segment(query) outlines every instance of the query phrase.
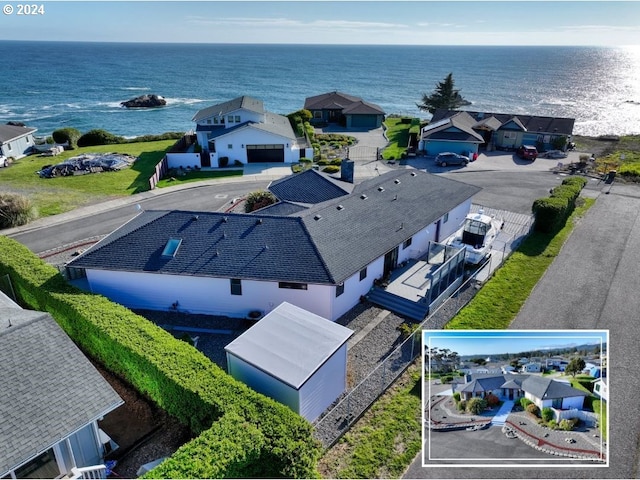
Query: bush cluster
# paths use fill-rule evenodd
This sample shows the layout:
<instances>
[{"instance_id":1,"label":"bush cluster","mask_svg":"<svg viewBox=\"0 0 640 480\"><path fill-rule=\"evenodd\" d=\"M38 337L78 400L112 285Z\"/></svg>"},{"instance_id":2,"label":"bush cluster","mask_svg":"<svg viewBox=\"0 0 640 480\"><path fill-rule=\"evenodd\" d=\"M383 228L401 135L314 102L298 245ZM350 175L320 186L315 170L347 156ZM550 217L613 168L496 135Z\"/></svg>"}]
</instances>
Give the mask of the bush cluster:
<instances>
[{"instance_id":1,"label":"bush cluster","mask_svg":"<svg viewBox=\"0 0 640 480\"><path fill-rule=\"evenodd\" d=\"M0 229L17 227L26 224L37 216L35 209L29 199L23 195L11 193L0 193Z\"/></svg>"},{"instance_id":2,"label":"bush cluster","mask_svg":"<svg viewBox=\"0 0 640 480\"><path fill-rule=\"evenodd\" d=\"M525 410L529 405L533 404L533 402L525 397L521 397L519 401L520 402L520 406Z\"/></svg>"},{"instance_id":3,"label":"bush cluster","mask_svg":"<svg viewBox=\"0 0 640 480\"><path fill-rule=\"evenodd\" d=\"M534 403L530 403L526 408L526 411L532 415L539 417L540 415L540 411L539 407L535 404Z\"/></svg>"},{"instance_id":4,"label":"bush cluster","mask_svg":"<svg viewBox=\"0 0 640 480\"><path fill-rule=\"evenodd\" d=\"M549 197L541 198L534 201L532 208L535 218L534 226L537 231L545 233L551 233L561 229L575 208L577 198L587 182L585 178L581 177L569 177L563 180L562 184L552 189L551 193Z\"/></svg>"},{"instance_id":5,"label":"bush cluster","mask_svg":"<svg viewBox=\"0 0 640 480\"><path fill-rule=\"evenodd\" d=\"M340 167L335 165L327 165L322 171L325 173L331 174L336 173L340 171Z\"/></svg>"},{"instance_id":6,"label":"bush cluster","mask_svg":"<svg viewBox=\"0 0 640 480\"><path fill-rule=\"evenodd\" d=\"M31 308L49 312L83 351L101 363L110 371L124 378L139 391L153 400L162 408L188 426L199 436L181 447L175 455L146 476L154 478L168 478L317 477L316 464L320 454L319 444L312 437L312 426L287 407L255 392L231 377L197 350L143 318L101 296L82 292L67 284L55 268L42 262L25 247L6 237L0 237L0 275L8 274L20 301Z\"/></svg>"},{"instance_id":7,"label":"bush cluster","mask_svg":"<svg viewBox=\"0 0 640 480\"><path fill-rule=\"evenodd\" d=\"M245 212L248 213L255 211L268 206L277 202L277 200L273 193L266 191L259 191L251 192L247 197L245 201Z\"/></svg>"},{"instance_id":8,"label":"bush cluster","mask_svg":"<svg viewBox=\"0 0 640 480\"><path fill-rule=\"evenodd\" d=\"M80 131L72 127L68 127L56 130L52 133L52 137L55 142L61 144L67 143L70 149L75 148L78 140L82 135Z\"/></svg>"},{"instance_id":9,"label":"bush cluster","mask_svg":"<svg viewBox=\"0 0 640 480\"><path fill-rule=\"evenodd\" d=\"M99 129L92 129L78 138L77 145L81 147L125 143L126 141L123 137L115 135L105 130Z\"/></svg>"}]
</instances>

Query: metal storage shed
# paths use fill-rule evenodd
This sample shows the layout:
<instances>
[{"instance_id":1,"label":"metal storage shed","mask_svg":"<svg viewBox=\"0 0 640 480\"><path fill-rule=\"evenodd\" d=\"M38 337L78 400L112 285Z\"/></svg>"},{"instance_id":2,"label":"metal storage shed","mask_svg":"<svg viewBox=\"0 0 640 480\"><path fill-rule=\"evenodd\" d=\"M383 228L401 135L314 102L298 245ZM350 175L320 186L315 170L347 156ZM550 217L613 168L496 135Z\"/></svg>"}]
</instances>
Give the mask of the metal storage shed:
<instances>
[{"instance_id":1,"label":"metal storage shed","mask_svg":"<svg viewBox=\"0 0 640 480\"><path fill-rule=\"evenodd\" d=\"M247 331L225 347L229 374L255 390L284 404L310 421L314 421L346 389L347 341L354 332L342 326L291 304L283 302Z\"/></svg>"}]
</instances>

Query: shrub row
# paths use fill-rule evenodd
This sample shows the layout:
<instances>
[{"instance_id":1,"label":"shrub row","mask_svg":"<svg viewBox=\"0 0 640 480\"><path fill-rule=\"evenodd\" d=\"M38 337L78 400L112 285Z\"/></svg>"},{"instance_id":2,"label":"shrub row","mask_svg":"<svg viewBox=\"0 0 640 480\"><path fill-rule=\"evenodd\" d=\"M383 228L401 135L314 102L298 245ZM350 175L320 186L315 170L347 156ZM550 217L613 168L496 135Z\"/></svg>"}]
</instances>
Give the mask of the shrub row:
<instances>
[{"instance_id":1,"label":"shrub row","mask_svg":"<svg viewBox=\"0 0 640 480\"><path fill-rule=\"evenodd\" d=\"M534 228L540 232L547 233L551 233L562 228L566 221L573 211L580 192L587 182L586 178L580 177L569 177L563 180L562 184L552 189L551 193L549 197L541 198L534 201L532 208L535 218Z\"/></svg>"},{"instance_id":2,"label":"shrub row","mask_svg":"<svg viewBox=\"0 0 640 480\"><path fill-rule=\"evenodd\" d=\"M255 392L231 377L201 353L133 312L100 296L82 292L67 284L55 268L44 263L23 246L7 237L0 237L0 275L9 274L16 292L22 303L34 309L48 311L83 351L123 378L169 413L187 425L200 436L183 446L164 468L150 474L167 478L276 477L317 477L316 463L320 454L319 444L312 438L312 426L288 408Z\"/></svg>"}]
</instances>

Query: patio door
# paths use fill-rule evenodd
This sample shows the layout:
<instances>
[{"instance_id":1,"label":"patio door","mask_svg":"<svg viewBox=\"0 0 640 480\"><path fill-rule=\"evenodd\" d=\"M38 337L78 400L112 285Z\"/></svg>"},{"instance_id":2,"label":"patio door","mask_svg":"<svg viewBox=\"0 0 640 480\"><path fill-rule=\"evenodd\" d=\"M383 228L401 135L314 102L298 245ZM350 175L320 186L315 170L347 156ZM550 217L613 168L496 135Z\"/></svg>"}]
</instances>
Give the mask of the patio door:
<instances>
[{"instance_id":1,"label":"patio door","mask_svg":"<svg viewBox=\"0 0 640 480\"><path fill-rule=\"evenodd\" d=\"M396 246L395 248L387 253L384 258L384 270L383 277L386 278L389 273L396 268L398 264L398 260L399 246Z\"/></svg>"}]
</instances>

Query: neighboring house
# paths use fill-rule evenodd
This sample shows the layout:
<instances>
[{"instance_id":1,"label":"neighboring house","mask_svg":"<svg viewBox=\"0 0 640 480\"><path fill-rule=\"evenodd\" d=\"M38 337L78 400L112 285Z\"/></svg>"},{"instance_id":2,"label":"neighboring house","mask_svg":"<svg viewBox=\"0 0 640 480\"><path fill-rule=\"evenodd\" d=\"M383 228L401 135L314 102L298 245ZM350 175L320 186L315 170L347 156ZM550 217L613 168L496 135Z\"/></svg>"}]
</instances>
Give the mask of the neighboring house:
<instances>
[{"instance_id":1,"label":"neighboring house","mask_svg":"<svg viewBox=\"0 0 640 480\"><path fill-rule=\"evenodd\" d=\"M335 91L306 98L304 105L304 109L309 110L312 115L311 123L337 123L342 125L349 129L372 129L379 128L384 120L385 113L383 109L377 105L363 100L358 97Z\"/></svg>"},{"instance_id":2,"label":"neighboring house","mask_svg":"<svg viewBox=\"0 0 640 480\"><path fill-rule=\"evenodd\" d=\"M80 478L77 468L86 467L87 474L105 477L103 459L108 438L98 427L97 421L123 403L117 394L48 313L23 310L0 292L0 377L2 381L2 393L0 401L0 478Z\"/></svg>"},{"instance_id":3,"label":"neighboring house","mask_svg":"<svg viewBox=\"0 0 640 480\"><path fill-rule=\"evenodd\" d=\"M516 370L515 367L514 367L510 365L505 365L501 367L501 372L504 374L513 372Z\"/></svg>"},{"instance_id":4,"label":"neighboring house","mask_svg":"<svg viewBox=\"0 0 640 480\"><path fill-rule=\"evenodd\" d=\"M8 158L13 157L15 160L21 158L27 155L33 147L35 143L33 134L37 131L37 129L28 127L19 126L4 124L6 125L0 125L0 156L4 156Z\"/></svg>"},{"instance_id":5,"label":"neighboring house","mask_svg":"<svg viewBox=\"0 0 640 480\"><path fill-rule=\"evenodd\" d=\"M262 101L248 96L243 96L235 99L199 110L191 120L197 123L196 130L197 142L203 148L200 167L219 166L226 166L219 160L225 156L231 166L237 161L244 163L294 163L305 157L313 157L313 150L305 137L297 138L287 117L266 111Z\"/></svg>"},{"instance_id":6,"label":"neighboring house","mask_svg":"<svg viewBox=\"0 0 640 480\"><path fill-rule=\"evenodd\" d=\"M490 151L494 149L505 150L513 150L522 145L532 145L543 151L557 148L556 142L563 139L566 145L572 138L575 119L569 118L548 117L481 112L460 111L437 109L429 124L422 128L419 149L424 150L431 156L446 151L468 155L472 155L482 149Z\"/></svg>"},{"instance_id":7,"label":"neighboring house","mask_svg":"<svg viewBox=\"0 0 640 480\"><path fill-rule=\"evenodd\" d=\"M593 390L594 394L598 395L598 396L608 402L608 382L606 377L601 377L593 380Z\"/></svg>"},{"instance_id":8,"label":"neighboring house","mask_svg":"<svg viewBox=\"0 0 640 480\"><path fill-rule=\"evenodd\" d=\"M585 367L582 372L595 378L600 378L603 374L603 368L599 360L589 360L585 362Z\"/></svg>"},{"instance_id":9,"label":"neighboring house","mask_svg":"<svg viewBox=\"0 0 640 480\"><path fill-rule=\"evenodd\" d=\"M296 199L310 202L330 198L317 204L281 202L287 211L277 213L271 208L249 214L176 211L145 211L67 264L69 278L86 278L90 290L131 308L166 310L172 306L195 313L243 317L253 310L268 312L281 303L287 302L334 321L352 308L370 291L376 279L383 278L405 260L419 258L427 252L431 242L438 242L454 233L470 209L471 199L480 188L417 170L395 170L353 186L352 192L337 196L334 184L330 183L330 193L324 194L315 191ZM272 187L285 198L291 198L301 185L300 176L288 176L290 191L280 181ZM324 183L310 182L314 188Z\"/></svg>"},{"instance_id":10,"label":"neighboring house","mask_svg":"<svg viewBox=\"0 0 640 480\"><path fill-rule=\"evenodd\" d=\"M282 303L244 333L225 347L229 374L258 392L286 405L312 423L347 389L347 341L354 331L288 303Z\"/></svg>"},{"instance_id":11,"label":"neighboring house","mask_svg":"<svg viewBox=\"0 0 640 480\"><path fill-rule=\"evenodd\" d=\"M545 362L547 369L553 369L564 373L566 366L570 363L566 359L559 357L547 358Z\"/></svg>"},{"instance_id":12,"label":"neighboring house","mask_svg":"<svg viewBox=\"0 0 640 480\"><path fill-rule=\"evenodd\" d=\"M538 362L528 362L530 363L526 363L521 367L521 371L525 373L540 373L542 368L541 364Z\"/></svg>"},{"instance_id":13,"label":"neighboring house","mask_svg":"<svg viewBox=\"0 0 640 480\"><path fill-rule=\"evenodd\" d=\"M548 377L520 374L507 374L498 375L494 374L482 375L473 375L467 378L467 383L459 389L462 397L467 400L473 397L484 397L488 394L492 394L503 400L512 400L523 396L535 403L539 408L552 407L559 410L578 409L583 409L584 399L589 394L576 389L565 383L554 380Z\"/></svg>"}]
</instances>

